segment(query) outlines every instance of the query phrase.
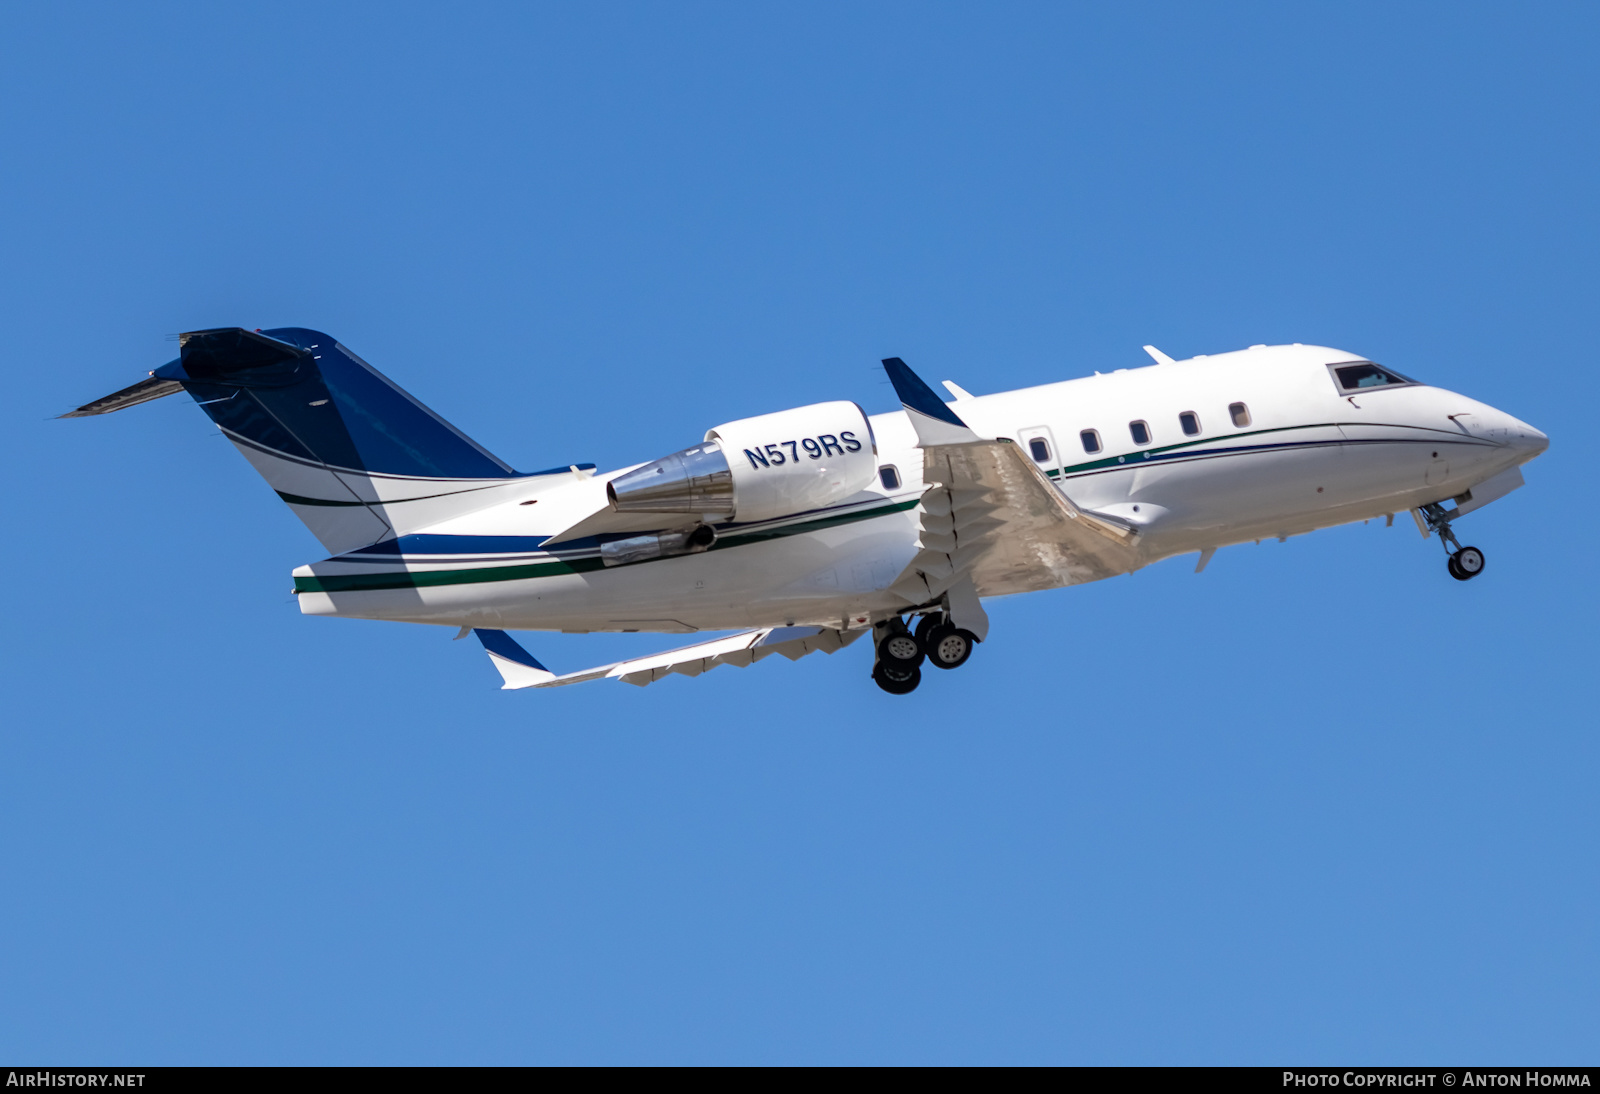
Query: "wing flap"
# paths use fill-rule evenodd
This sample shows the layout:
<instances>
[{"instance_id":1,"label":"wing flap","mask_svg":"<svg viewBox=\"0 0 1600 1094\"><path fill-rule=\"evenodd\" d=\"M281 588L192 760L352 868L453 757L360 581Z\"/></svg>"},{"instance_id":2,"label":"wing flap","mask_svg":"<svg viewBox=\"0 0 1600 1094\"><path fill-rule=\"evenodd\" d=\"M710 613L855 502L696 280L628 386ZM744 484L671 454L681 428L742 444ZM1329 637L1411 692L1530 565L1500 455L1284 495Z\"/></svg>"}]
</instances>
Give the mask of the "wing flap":
<instances>
[{"instance_id":1,"label":"wing flap","mask_svg":"<svg viewBox=\"0 0 1600 1094\"><path fill-rule=\"evenodd\" d=\"M891 588L911 604L927 603L946 595L965 575L970 577L979 596L995 596L1074 584L1130 572L1143 564L1136 549L1137 531L1079 509L1013 442L998 440L924 446L924 478L930 485L922 500L921 550Z\"/></svg>"}]
</instances>

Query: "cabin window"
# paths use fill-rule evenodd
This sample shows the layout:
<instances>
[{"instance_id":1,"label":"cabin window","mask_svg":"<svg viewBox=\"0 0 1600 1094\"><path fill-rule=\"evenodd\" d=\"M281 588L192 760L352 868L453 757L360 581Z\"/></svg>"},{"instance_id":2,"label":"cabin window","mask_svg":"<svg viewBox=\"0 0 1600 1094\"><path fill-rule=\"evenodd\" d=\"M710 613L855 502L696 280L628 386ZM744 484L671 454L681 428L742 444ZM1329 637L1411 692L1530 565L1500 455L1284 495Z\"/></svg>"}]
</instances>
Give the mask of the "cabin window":
<instances>
[{"instance_id":1,"label":"cabin window","mask_svg":"<svg viewBox=\"0 0 1600 1094\"><path fill-rule=\"evenodd\" d=\"M1029 442L1029 449L1033 459L1041 464L1050 462L1050 450L1047 442L1044 438L1034 437Z\"/></svg>"},{"instance_id":2,"label":"cabin window","mask_svg":"<svg viewBox=\"0 0 1600 1094\"><path fill-rule=\"evenodd\" d=\"M1183 433L1188 436L1197 436L1201 431L1200 422L1197 414L1191 411L1186 411L1179 415L1180 425Z\"/></svg>"},{"instance_id":3,"label":"cabin window","mask_svg":"<svg viewBox=\"0 0 1600 1094\"><path fill-rule=\"evenodd\" d=\"M1142 421L1129 422L1130 433L1135 444L1140 445L1150 444L1151 437L1149 428L1146 422Z\"/></svg>"},{"instance_id":4,"label":"cabin window","mask_svg":"<svg viewBox=\"0 0 1600 1094\"><path fill-rule=\"evenodd\" d=\"M1086 453L1093 454L1100 452L1103 448L1097 430L1088 429L1079 433L1083 449Z\"/></svg>"},{"instance_id":5,"label":"cabin window","mask_svg":"<svg viewBox=\"0 0 1600 1094\"><path fill-rule=\"evenodd\" d=\"M896 467L892 465L883 465L879 471L879 478L883 489L890 491L898 489L901 484L900 476Z\"/></svg>"},{"instance_id":6,"label":"cabin window","mask_svg":"<svg viewBox=\"0 0 1600 1094\"><path fill-rule=\"evenodd\" d=\"M1238 401L1229 405L1229 413L1234 426L1240 428L1248 427L1251 423L1251 416L1246 404Z\"/></svg>"},{"instance_id":7,"label":"cabin window","mask_svg":"<svg viewBox=\"0 0 1600 1094\"><path fill-rule=\"evenodd\" d=\"M1355 362L1329 366L1342 393L1351 393L1380 387L1409 385L1415 382L1370 362Z\"/></svg>"}]
</instances>

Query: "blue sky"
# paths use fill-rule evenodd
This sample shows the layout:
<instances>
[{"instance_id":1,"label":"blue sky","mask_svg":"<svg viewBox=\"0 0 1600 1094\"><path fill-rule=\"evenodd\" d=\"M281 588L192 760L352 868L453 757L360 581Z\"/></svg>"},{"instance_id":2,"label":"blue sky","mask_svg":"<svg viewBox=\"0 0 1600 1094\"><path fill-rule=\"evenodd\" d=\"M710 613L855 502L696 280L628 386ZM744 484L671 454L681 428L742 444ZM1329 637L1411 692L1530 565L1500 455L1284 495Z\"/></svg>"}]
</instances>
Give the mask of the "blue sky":
<instances>
[{"instance_id":1,"label":"blue sky","mask_svg":"<svg viewBox=\"0 0 1600 1094\"><path fill-rule=\"evenodd\" d=\"M1587 4L726 5L9 5L0 16L0 318L6 333L7 627L1 656L0 1057L50 1063L1280 1063L1592 1063L1600 1024L1595 581L1597 18ZM200 412L180 397L87 422L49 417L136 380L176 354L175 332L223 325L317 327L338 337L515 467L638 462L683 447L720 421L831 398L893 408L877 359L892 354L981 394L1142 363L1146 341L1178 357L1290 340L1339 346L1504 408L1553 437L1522 490L1461 523L1488 572L1462 585L1407 520L1222 551L1200 577L1183 558L1108 583L991 603L994 632L968 666L898 700L873 687L864 650L660 683L506 694L480 651L439 629L300 617L288 571L322 552ZM660 636L527 636L530 649L560 671L666 645Z\"/></svg>"}]
</instances>

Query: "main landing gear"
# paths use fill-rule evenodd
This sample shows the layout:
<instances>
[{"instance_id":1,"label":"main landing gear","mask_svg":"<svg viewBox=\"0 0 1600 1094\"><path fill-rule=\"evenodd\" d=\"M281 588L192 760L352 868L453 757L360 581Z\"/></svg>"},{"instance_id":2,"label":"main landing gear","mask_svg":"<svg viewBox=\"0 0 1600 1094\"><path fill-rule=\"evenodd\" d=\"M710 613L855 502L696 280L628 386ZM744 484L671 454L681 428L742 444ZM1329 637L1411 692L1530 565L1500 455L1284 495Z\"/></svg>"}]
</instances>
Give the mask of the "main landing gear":
<instances>
[{"instance_id":1,"label":"main landing gear","mask_svg":"<svg viewBox=\"0 0 1600 1094\"><path fill-rule=\"evenodd\" d=\"M1467 581L1481 573L1485 566L1485 557L1481 550L1472 546L1461 546L1451 528L1451 516L1441 505L1434 503L1421 508L1420 512L1429 531L1437 533L1448 554L1447 569L1451 576L1460 581Z\"/></svg>"},{"instance_id":2,"label":"main landing gear","mask_svg":"<svg viewBox=\"0 0 1600 1094\"><path fill-rule=\"evenodd\" d=\"M875 627L876 651L877 655L872 675L879 687L892 694L908 694L921 683L921 665L925 658L921 644L897 617Z\"/></svg>"},{"instance_id":3,"label":"main landing gear","mask_svg":"<svg viewBox=\"0 0 1600 1094\"><path fill-rule=\"evenodd\" d=\"M942 612L922 615L914 634L898 616L875 626L877 659L871 675L880 688L892 694L908 694L921 683L921 666L925 662L941 669L954 669L967 662L978 639L971 632L954 626Z\"/></svg>"},{"instance_id":4,"label":"main landing gear","mask_svg":"<svg viewBox=\"0 0 1600 1094\"><path fill-rule=\"evenodd\" d=\"M916 636L927 656L929 663L941 669L952 669L960 667L968 660L978 640L970 631L957 628L942 614L923 615L918 623Z\"/></svg>"}]
</instances>

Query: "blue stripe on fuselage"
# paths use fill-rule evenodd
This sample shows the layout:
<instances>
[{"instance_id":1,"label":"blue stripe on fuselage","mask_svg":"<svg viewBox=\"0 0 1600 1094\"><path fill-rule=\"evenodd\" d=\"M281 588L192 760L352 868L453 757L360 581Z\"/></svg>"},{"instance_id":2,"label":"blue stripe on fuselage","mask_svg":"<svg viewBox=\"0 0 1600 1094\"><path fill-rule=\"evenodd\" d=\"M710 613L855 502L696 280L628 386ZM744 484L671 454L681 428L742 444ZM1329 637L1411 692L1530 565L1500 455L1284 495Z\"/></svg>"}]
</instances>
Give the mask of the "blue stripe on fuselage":
<instances>
[{"instance_id":1,"label":"blue stripe on fuselage","mask_svg":"<svg viewBox=\"0 0 1600 1094\"><path fill-rule=\"evenodd\" d=\"M538 552L549 536L487 536L412 534L357 549L338 557L364 556L443 555L477 554L494 555ZM575 540L574 547L581 548L584 543Z\"/></svg>"}]
</instances>

